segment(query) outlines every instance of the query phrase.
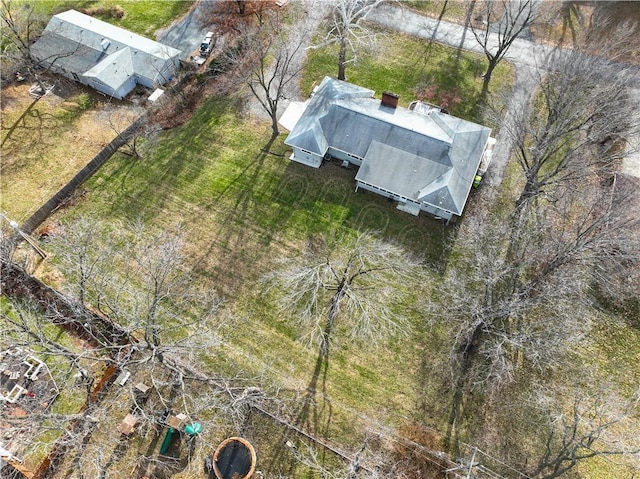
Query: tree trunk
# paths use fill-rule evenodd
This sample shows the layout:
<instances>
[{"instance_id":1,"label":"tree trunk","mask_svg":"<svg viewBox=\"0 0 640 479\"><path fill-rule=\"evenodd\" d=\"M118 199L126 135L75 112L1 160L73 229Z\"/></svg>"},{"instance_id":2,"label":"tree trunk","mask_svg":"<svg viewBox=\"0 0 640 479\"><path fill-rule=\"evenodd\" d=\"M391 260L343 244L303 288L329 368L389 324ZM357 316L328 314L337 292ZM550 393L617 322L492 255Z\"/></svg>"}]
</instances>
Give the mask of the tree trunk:
<instances>
[{"instance_id":1,"label":"tree trunk","mask_svg":"<svg viewBox=\"0 0 640 479\"><path fill-rule=\"evenodd\" d=\"M437 32L442 20L448 6L448 1L450 0L445 0L442 7L441 11L438 17L436 25L432 33L431 37L431 41L432 43L435 39Z\"/></svg>"},{"instance_id":2,"label":"tree trunk","mask_svg":"<svg viewBox=\"0 0 640 479\"><path fill-rule=\"evenodd\" d=\"M468 10L467 9L463 32L460 43L458 47L457 56L456 61L458 62L460 58L462 51L464 47L464 43L466 38L467 31L471 22L472 15L475 8L476 0L470 2Z\"/></svg>"},{"instance_id":3,"label":"tree trunk","mask_svg":"<svg viewBox=\"0 0 640 479\"><path fill-rule=\"evenodd\" d=\"M271 113L272 127L272 139L275 139L279 134L278 122L277 117L277 109L274 108Z\"/></svg>"},{"instance_id":4,"label":"tree trunk","mask_svg":"<svg viewBox=\"0 0 640 479\"><path fill-rule=\"evenodd\" d=\"M479 102L484 103L489 92L489 83L491 79L493 72L498 63L494 60L490 60L486 71L483 77L483 84L480 96Z\"/></svg>"},{"instance_id":5,"label":"tree trunk","mask_svg":"<svg viewBox=\"0 0 640 479\"><path fill-rule=\"evenodd\" d=\"M515 203L516 211L520 210L525 203L536 195L536 183L533 177L529 177L518 198Z\"/></svg>"},{"instance_id":6,"label":"tree trunk","mask_svg":"<svg viewBox=\"0 0 640 479\"><path fill-rule=\"evenodd\" d=\"M346 39L342 39L340 43L340 47L338 59L338 79L344 81L346 78L346 54L347 48L346 43Z\"/></svg>"},{"instance_id":7,"label":"tree trunk","mask_svg":"<svg viewBox=\"0 0 640 479\"><path fill-rule=\"evenodd\" d=\"M466 394L469 390L470 373L474 364L478 357L477 352L478 345L481 341L482 329L482 325L478 325L471 336L464 345L461 346L460 351L461 360L459 372L455 382L455 387L451 410L449 418L445 440L445 449L454 454L459 454L459 431L466 399Z\"/></svg>"}]
</instances>

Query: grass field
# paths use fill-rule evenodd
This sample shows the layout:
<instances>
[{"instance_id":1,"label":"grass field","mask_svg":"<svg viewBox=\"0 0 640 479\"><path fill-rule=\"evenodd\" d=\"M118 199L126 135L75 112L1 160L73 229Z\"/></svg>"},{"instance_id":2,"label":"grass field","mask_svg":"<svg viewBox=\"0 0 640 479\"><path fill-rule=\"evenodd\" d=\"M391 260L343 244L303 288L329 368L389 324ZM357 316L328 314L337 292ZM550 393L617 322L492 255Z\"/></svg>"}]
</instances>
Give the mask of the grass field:
<instances>
[{"instance_id":1,"label":"grass field","mask_svg":"<svg viewBox=\"0 0 640 479\"><path fill-rule=\"evenodd\" d=\"M227 321L220 349L203 352L203 361L211 371L245 377L262 377L261 381L282 386L292 398L304 391L311 380L317 353L297 341L305 333L281 316L273 297L263 292L259 278L274 267L274 259L299 252L307 239L320 235L339 236L372 229L385 238L397 241L431 265L434 279L447 260L447 250L456 230L426 216L416 218L397 211L394 204L367 192L354 192L355 169L345 169L331 162L317 171L289 161L282 135L265 155L261 150L270 139L269 125L237 115L245 98L211 98L186 125L164 133L139 160L117 154L85 187L82 201L56 217L87 215L108 222L143 220L153 228L162 228L180 221L187 229L191 266L197 270L200 280L221 292L226 302L221 314ZM379 347L339 341L341 347L332 352L326 386L327 401L320 398L308 427L350 447L371 421L400 426L420 408L419 392L426 388L420 370L420 316L410 303L410 323L418 328ZM430 285L424 283L421 294L426 295ZM371 70L373 62L358 67Z\"/></svg>"},{"instance_id":2,"label":"grass field","mask_svg":"<svg viewBox=\"0 0 640 479\"><path fill-rule=\"evenodd\" d=\"M486 61L482 55L465 52L458 56L455 49L434 43L430 45L427 41L403 35L381 31L378 40L378 44L375 50L361 53L356 64L347 64L346 73L348 81L375 90L377 95L386 90L394 92L400 96L399 103L405 107L422 92L431 87L433 89L427 101L441 105L446 102L447 97L451 98L449 108L452 114L471 121L481 122L481 112L477 106L482 86L482 76L486 67ZM326 48L309 51L307 65L304 78L301 83L303 93L310 93L314 84L318 84L325 75L337 76L337 48ZM491 91L499 92L511 86L514 76L513 67L504 61L495 70L490 87Z\"/></svg>"},{"instance_id":3,"label":"grass field","mask_svg":"<svg viewBox=\"0 0 640 479\"><path fill-rule=\"evenodd\" d=\"M162 229L181 222L187 231L189 267L194 269L198 283L214 288L223 296L221 346L198 352L203 366L216 375L248 378L291 402L303 397L313 374L317 352L298 341L304 333L277 309L274 293L265 290L260 278L275 267L275 259L300 253L306 241L323 234L335 238L370 229L383 238L393 240L426 260L426 281L418 286L398 284L399 291L414 288L412 300L404 305L411 326L406 333L376 347L343 341L331 354L324 398L318 396L311 411L307 411L304 426L350 449L358 448L367 428L402 427L414 418L443 429L450 391L437 389L442 384L433 378L446 373L446 328L425 328L418 300L428 297L446 263L456 236L455 225L447 226L425 216L416 218L395 210L395 205L374 194L353 191L355 171L331 162L316 170L288 161L289 150L280 136L265 154L270 136L270 125L239 114L247 97L241 95L208 99L190 121L143 145L143 158L115 155L83 189L73 207L58 211L49 221L54 227L59 221L70 222L83 214L110 224L141 219L152 229ZM388 34L379 42L384 55L375 54L347 68L348 80L377 91L390 90L400 94L403 106L413 98L415 86L437 83L444 92L458 87L461 100L451 112L468 119L478 118L475 103L481 87L482 57L463 55L456 69L451 68L455 53L436 45L426 54L424 43ZM631 379L623 381L625 390L639 375L633 345L634 335L621 326L614 345L608 341L609 330L597 335L598 367L608 364L628 374ZM335 75L337 66L331 52L314 51L301 84L305 93L325 75ZM253 429L266 431L260 436L263 464L270 464L269 450L284 433L252 417ZM494 77L496 91L511 82L512 69L504 63ZM42 178L37 159L25 164L31 186ZM229 431L226 423L207 434L207 441ZM424 52L419 62L406 52ZM103 435L108 436L113 424L105 422ZM199 477L186 471L181 477ZM56 155L58 165L66 156ZM627 352L621 355L617 343Z\"/></svg>"},{"instance_id":4,"label":"grass field","mask_svg":"<svg viewBox=\"0 0 640 479\"><path fill-rule=\"evenodd\" d=\"M182 14L186 12L193 2L192 0L74 0L40 0L33 2L26 0L14 0L15 6L29 5L37 16L43 19L45 24L49 17L53 15L69 9L81 10L100 19L142 35L154 39L156 30L165 27Z\"/></svg>"},{"instance_id":5,"label":"grass field","mask_svg":"<svg viewBox=\"0 0 640 479\"><path fill-rule=\"evenodd\" d=\"M0 178L0 207L10 218L21 223L80 170L87 163L128 124L135 118L136 110L124 105L114 104L107 105L102 97L89 90L75 89L69 94L63 93L48 95L36 102L28 93L29 84L3 88L3 106L0 135L2 143L2 174Z\"/></svg>"}]
</instances>

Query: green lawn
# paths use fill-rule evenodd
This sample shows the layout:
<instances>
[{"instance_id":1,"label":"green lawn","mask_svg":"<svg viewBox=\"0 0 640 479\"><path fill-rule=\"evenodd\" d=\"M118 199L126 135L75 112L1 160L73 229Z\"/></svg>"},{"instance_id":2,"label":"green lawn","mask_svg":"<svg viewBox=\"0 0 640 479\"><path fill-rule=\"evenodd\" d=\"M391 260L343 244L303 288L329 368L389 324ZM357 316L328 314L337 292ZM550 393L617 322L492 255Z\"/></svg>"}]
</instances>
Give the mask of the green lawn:
<instances>
[{"instance_id":1,"label":"green lawn","mask_svg":"<svg viewBox=\"0 0 640 479\"><path fill-rule=\"evenodd\" d=\"M381 32L376 50L368 52L361 52L356 63L347 65L346 73L347 81L373 89L379 97L384 90L392 91L400 96L399 103L405 107L412 101L418 98L419 93L429 91L426 101L444 106L450 97L449 109L453 115L472 121L481 122L480 111L477 106L482 86L482 76L486 67L486 61L482 55L464 52L459 57L455 49L434 43L430 45L427 41L408 36ZM337 76L337 48L310 49L304 77L301 83L303 93L310 93L314 84L319 84L323 76ZM500 91L512 85L514 75L513 66L503 61L495 70L490 87L491 91Z\"/></svg>"},{"instance_id":2,"label":"green lawn","mask_svg":"<svg viewBox=\"0 0 640 479\"><path fill-rule=\"evenodd\" d=\"M376 230L382 236L399 242L435 266L446 261L446 246L454 233L453 229L427 217L416 218L396 210L395 205L376 195L353 191L355 171L332 163L317 170L290 162L281 136L268 154L260 152L270 137L270 126L237 117L238 102L228 98L211 98L186 125L166 133L142 160L117 155L87 184L84 200L63 216L85 214L113 223L142 217L153 229L180 222L186 227L191 267L195 268L198 281L223 293L224 307L220 317L228 319L220 349L202 352L203 360L212 373L246 377L262 377L267 384L281 385L292 397L305 390L313 372L317 351L306 347L298 340L303 333L281 316L271 295L264 293L259 278L272 269L277 258L297 253L306 240L321 235L350 235L363 230ZM350 344L345 341L332 353L326 389L331 407L321 399L316 420L308 427L326 432L335 442L351 445L360 421L353 412L373 418L383 415L387 424L399 425L414 411L418 402L415 372L419 364L413 330L405 336L393 339L381 349L362 344ZM409 319L415 324L420 323L417 315Z\"/></svg>"},{"instance_id":3,"label":"green lawn","mask_svg":"<svg viewBox=\"0 0 640 479\"><path fill-rule=\"evenodd\" d=\"M142 159L116 154L82 190L72 209L61 209L50 221L70 220L79 215L92 216L112 225L141 218L151 228L161 229L182 222L187 232L189 265L200 284L217 289L225 300L218 319L226 321L221 330L222 345L215 349L198 351L203 366L216 376L250 378L292 405L301 400L312 377L317 351L303 346L299 339L304 333L277 309L274 293L265 291L260 278L275 267L277 258L300 253L306 241L323 234L338 238L368 229L397 242L426 260L426 281L411 291L413 299L427 298L445 266L455 237L455 228L424 216L416 218L397 211L394 204L368 192L354 192L354 171L331 162L317 170L287 160L290 153L282 134L266 154L263 150L270 138L270 125L238 114L246 99L240 94L223 98L211 97L184 126L162 133L157 140L146 142ZM424 328L419 304L406 303L411 328L403 336L395 337L379 347L343 342L331 354L324 397L318 397L310 412L298 407L304 427L322 434L345 448L355 448L370 424L398 427L414 416L444 430L449 394L433 376L445 375L448 349L446 325L431 329ZM362 56L357 64L347 66L348 80L376 91L390 90L400 95L400 103L405 106L416 97L416 90L436 85L434 103L444 93L454 93L461 101L451 106L452 114L479 122L478 101L485 64L482 56L463 53L458 59L454 50L403 36L387 34L381 38L378 52ZM147 36L184 10L189 2L72 2L85 8L120 5L126 11L123 19L103 18ZM312 50L300 85L306 94L325 76L338 73L334 50ZM603 361L620 370L634 360L633 335L619 334L613 337L629 354L620 355L609 340L609 332L598 333L595 345ZM495 72L492 83L493 92L508 86L513 77L513 68L504 62ZM283 431L272 437L273 427L253 424L268 431L260 450L263 464L270 464L269 446L274 447ZM38 8L59 8L60 2L44 2ZM403 293L413 286L398 284Z\"/></svg>"},{"instance_id":4,"label":"green lawn","mask_svg":"<svg viewBox=\"0 0 640 479\"><path fill-rule=\"evenodd\" d=\"M465 0L405 0L405 6L418 11L426 15L437 18L442 14L443 7L445 7L443 18L444 20L463 23L466 16L466 12L467 6Z\"/></svg>"},{"instance_id":5,"label":"green lawn","mask_svg":"<svg viewBox=\"0 0 640 479\"><path fill-rule=\"evenodd\" d=\"M401 426L410 418L425 414L431 425L442 426L447 417L433 411L446 410L447 393L436 389L429 366L443 367L448 349L439 332L424 329L419 306L411 301L428 297L431 286L447 262L450 247L455 238L455 228L425 216L415 217L399 212L391 202L369 192L354 192L354 170L331 163L316 170L290 161L282 134L265 154L262 150L270 139L270 124L239 115L246 98L238 96L208 99L189 122L143 145L144 156L138 159L116 154L91 181L84 185L73 209L61 210L51 219L70 221L74 216L87 215L113 225L142 218L153 230L181 222L187 231L189 266L195 270L197 281L219 291L225 301L219 318L225 320L220 348L199 352L203 364L212 374L253 378L294 405L311 381L317 353L298 341L304 333L278 311L274 292L265 292L260 278L275 267L278 258L299 253L306 241L322 234L338 238L368 229L397 242L424 259L427 265L426 283L417 286L398 284L399 291L410 289L412 300L405 305L412 328L378 347L339 341L340 346L332 351L324 397L319 397L310 412L299 409L301 424L346 447L357 447L367 425L379 422L386 426ZM477 117L475 103L481 88L482 57L463 54L456 64L455 52L435 44L427 51L426 44L404 36L386 35L380 39L380 51L347 68L349 81L380 91L388 89L400 94L403 106L413 99L415 87L437 84L443 92L457 89L461 102L451 108L452 113L472 120ZM306 92L325 75L335 75L335 60L330 51L312 51L301 85ZM513 72L506 63L496 73L495 86L509 82ZM409 59L408 52L423 52L417 61ZM423 359L425 343L429 345L429 360ZM442 403L430 408L426 401ZM130 2L121 2L126 11Z\"/></svg>"},{"instance_id":6,"label":"green lawn","mask_svg":"<svg viewBox=\"0 0 640 479\"><path fill-rule=\"evenodd\" d=\"M29 5L37 16L42 18L45 24L48 20L48 17L66 10L73 9L80 10L95 17L147 37L154 39L156 30L167 26L175 19L188 10L194 0L60 0L38 0L34 2L26 0L14 0L15 6Z\"/></svg>"},{"instance_id":7,"label":"green lawn","mask_svg":"<svg viewBox=\"0 0 640 479\"><path fill-rule=\"evenodd\" d=\"M70 221L72 216L87 215L111 224L141 218L152 228L162 228L179 222L186 226L190 267L194 268L199 282L219 290L225 301L220 316L228 321L222 331L223 342L219 349L201 352L202 363L215 374L261 378L290 400L303 392L312 378L317 352L300 343L303 332L279 313L273 293L266 294L259 278L273 269L278 258L299 253L307 240L323 235L339 238L365 229L401 244L428 264L426 277L435 279L446 263L456 229L423 215L417 218L398 211L393 203L369 192L354 192L355 168L345 169L333 162L315 170L288 160L291 151L282 143L286 135L281 135L265 154L263 150L270 138L270 125L238 114L245 100L241 95L222 98L211 97L185 125L163 133L158 139L143 146L144 156L138 159L116 154L83 189L83 197L72 210L57 212L57 217ZM325 390L327 396L319 398L312 411L299 410L307 416L299 421L346 447L354 446L368 422L381 420L385 425L399 426L423 409L423 396L437 397L428 374L421 370L424 333L419 308L413 301L427 297L430 287L428 279L420 286L398 284L398 291L408 290L412 299L405 306L412 329L378 347L339 341L340 347L332 351ZM381 91L390 89L400 94L404 106L412 99L416 85L437 83L450 90L453 81L450 51L437 45L418 62L403 59L406 52L426 45L403 36L386 35L380 45L395 62L383 62L378 54L364 59L347 70L350 81ZM472 118L481 82L476 77L481 68L478 57L462 55L456 73L460 92L466 92L454 112ZM314 51L301 83L308 92L313 82L334 73L335 63L328 52ZM447 353L446 344L438 344L432 356ZM444 417L431 417L432 422L439 426ZM509 67L496 77L509 78Z\"/></svg>"}]
</instances>

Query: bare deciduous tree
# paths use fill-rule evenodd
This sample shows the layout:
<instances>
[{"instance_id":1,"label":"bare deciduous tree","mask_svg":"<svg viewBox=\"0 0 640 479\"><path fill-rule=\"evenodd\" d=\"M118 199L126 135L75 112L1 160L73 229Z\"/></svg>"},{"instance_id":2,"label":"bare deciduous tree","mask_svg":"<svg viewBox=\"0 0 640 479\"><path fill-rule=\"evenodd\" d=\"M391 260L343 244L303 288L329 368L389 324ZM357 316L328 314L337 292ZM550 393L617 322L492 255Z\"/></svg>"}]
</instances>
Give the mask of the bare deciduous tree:
<instances>
[{"instance_id":1,"label":"bare deciduous tree","mask_svg":"<svg viewBox=\"0 0 640 479\"><path fill-rule=\"evenodd\" d=\"M487 69L483 77L483 85L481 95L482 100L486 97L493 71L503 58L517 37L535 21L536 17L537 2L533 0L502 0L498 1L482 1L480 9L475 10L474 17L479 20L482 27L478 27L471 23L471 29L474 36L484 53L488 61ZM476 0L473 0L473 8L475 9Z\"/></svg>"},{"instance_id":2,"label":"bare deciduous tree","mask_svg":"<svg viewBox=\"0 0 640 479\"><path fill-rule=\"evenodd\" d=\"M74 279L68 283L84 304L93 307L128 331L138 349L148 349L152 357L162 360L165 353L193 355L190 339L196 334L203 345L217 342L211 323L212 318L217 310L219 301L215 292L197 288L189 271L184 269L182 232L179 227L172 231L149 232L138 222L127 228L119 224L119 240L110 239L114 232L97 221L82 219L77 222L64 226L64 234L59 235L52 241L51 246L58 256L63 273Z\"/></svg>"},{"instance_id":3,"label":"bare deciduous tree","mask_svg":"<svg viewBox=\"0 0 640 479\"><path fill-rule=\"evenodd\" d=\"M30 4L15 4L10 0L1 0L0 5L0 25L2 25L2 49L1 56L3 61L2 76L2 81L9 80L8 75L18 75L36 82L42 94L46 92L47 86L42 77L43 73L56 68L56 63L62 59L87 52L88 48L78 43L68 49L47 54L34 52L31 45L35 39L43 30L45 26L45 19L36 13ZM49 35L46 30L43 35Z\"/></svg>"},{"instance_id":4,"label":"bare deciduous tree","mask_svg":"<svg viewBox=\"0 0 640 479\"><path fill-rule=\"evenodd\" d=\"M70 289L83 302L77 302L16 271L16 267L3 260L3 281L12 274L10 293L15 307L10 311L2 310L2 344L35 346L47 357L63 358L70 366L65 378L79 377L86 396L86 406L78 413L32 416L15 420L34 424L34 429L49 428L56 439L57 450L70 457L72 471L86 466L88 470L105 471L117 457L97 454L102 446L92 447L91 438L102 419L109 414L109 405L103 406L95 388L98 382L95 371L87 371L87 364L102 363L109 366L140 371L153 388L157 404L146 411L131 392L120 394L127 401L134 397L132 407L144 428L163 424L155 412L158 408L177 409L196 419L209 409L219 389L210 378L200 373L194 364L200 351L218 342L211 320L219 301L210 291L199 289L184 267L181 231L150 233L138 224L119 229L108 228L96 221L83 219L66 225L47 246L55 252ZM77 349L66 347L60 342L60 335L50 323L66 328L85 339L91 347ZM195 381L202 396L192 397L191 390ZM100 327L106 326L120 333L108 335ZM34 444L33 447L51 448L51 443ZM104 316L96 315L94 308L99 309ZM26 299L15 298L17 293Z\"/></svg>"},{"instance_id":5,"label":"bare deciduous tree","mask_svg":"<svg viewBox=\"0 0 640 479\"><path fill-rule=\"evenodd\" d=\"M278 110L281 100L286 99L286 90L289 84L295 81L302 67L302 61L299 61L304 52L303 47L309 32L302 30L288 29L279 11L264 7L256 10L252 16L242 25L238 27L240 34L236 48L227 49L224 60L236 66L238 71L254 96L272 120L272 139L279 135L278 119ZM254 21L249 21L252 17Z\"/></svg>"},{"instance_id":6,"label":"bare deciduous tree","mask_svg":"<svg viewBox=\"0 0 640 479\"><path fill-rule=\"evenodd\" d=\"M616 55L625 55L628 36L635 30L631 28L617 33L598 46L606 58L591 56L578 49L553 51L546 63L547 73L542 74L537 95L527 109L523 110L509 133L515 144L515 154L525 177L525 183L516 202L517 208L523 208L531 200L550 193L559 184L584 178L596 172L603 175L610 175L616 171L624 154L626 139L638 134L640 126L635 113L638 109L638 97L629 89L639 80L637 68L615 62Z\"/></svg>"},{"instance_id":7,"label":"bare deciduous tree","mask_svg":"<svg viewBox=\"0 0 640 479\"><path fill-rule=\"evenodd\" d=\"M331 17L328 31L324 39L312 48L319 48L334 44L338 44L338 80L346 80L346 65L357 61L357 53L361 48L374 46L376 42L376 33L364 23L371 12L386 0L336 0L333 4Z\"/></svg>"},{"instance_id":8,"label":"bare deciduous tree","mask_svg":"<svg viewBox=\"0 0 640 479\"><path fill-rule=\"evenodd\" d=\"M29 4L17 4L9 0L1 0L0 5L0 19L2 27L2 50L1 54L3 66L2 71L2 81L13 80L12 76L19 72L25 74L29 73L32 69L30 46L35 37L43 28L43 19L38 16Z\"/></svg>"},{"instance_id":9,"label":"bare deciduous tree","mask_svg":"<svg viewBox=\"0 0 640 479\"><path fill-rule=\"evenodd\" d=\"M613 393L611 385L603 384L593 384L588 387L578 385L562 396L571 398L568 405L559 400L557 392L542 391L537 394L535 407L539 410L539 417L546 418L546 422L539 424L539 431L543 436L544 450L534 461L528 472L528 477L539 479L554 479L565 474L582 461L599 456L626 456L631 460L635 460L635 468L640 471L640 439L635 432L621 434L620 429L628 429L630 424L625 424L637 411L639 403L637 395L629 400L624 400Z\"/></svg>"},{"instance_id":10,"label":"bare deciduous tree","mask_svg":"<svg viewBox=\"0 0 640 479\"><path fill-rule=\"evenodd\" d=\"M399 292L397 286L400 282L410 282L417 271L418 262L412 259L408 253L399 247L381 240L368 233L359 233L357 237L331 241L322 240L320 245L310 245L301 257L284 260L282 266L265 277L282 291L280 302L282 308L294 312L305 329L309 329L308 338L319 345L323 354L327 353L332 335L338 326L338 318L345 322L343 326L351 340L362 339L372 344L391 333L402 329L402 318L393 312L393 303L398 300Z\"/></svg>"},{"instance_id":11,"label":"bare deciduous tree","mask_svg":"<svg viewBox=\"0 0 640 479\"><path fill-rule=\"evenodd\" d=\"M628 269L638 264L640 248L638 243L637 190L630 187L625 191L614 189L612 185L600 186L596 177L590 183L570 184L557 191L554 203L539 202L535 214L528 218L477 220L461 239L463 243L443 282L439 296L442 300L430 305L433 314L447 322L457 324L451 353L454 375L454 399L450 419L451 434L457 430L466 397L476 389L512 381L518 365L544 370L562 358L563 353L575 345L588 330L591 304L590 287L594 280L604 280L603 276L612 274L626 276Z\"/></svg>"}]
</instances>

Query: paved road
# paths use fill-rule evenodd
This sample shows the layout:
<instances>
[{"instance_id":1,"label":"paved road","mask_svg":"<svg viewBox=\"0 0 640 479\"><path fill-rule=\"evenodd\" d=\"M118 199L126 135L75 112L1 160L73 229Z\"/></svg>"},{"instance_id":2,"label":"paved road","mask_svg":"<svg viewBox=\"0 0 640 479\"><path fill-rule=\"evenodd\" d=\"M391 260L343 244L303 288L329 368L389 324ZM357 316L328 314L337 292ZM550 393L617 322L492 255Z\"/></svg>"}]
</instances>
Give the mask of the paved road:
<instances>
[{"instance_id":1,"label":"paved road","mask_svg":"<svg viewBox=\"0 0 640 479\"><path fill-rule=\"evenodd\" d=\"M457 47L461 42L464 32L464 26L443 21L439 24L436 19L420 15L410 10L389 5L383 5L370 15L371 20L388 28L402 31L408 34L427 39L431 39L433 32L437 28L434 40L441 43ZM522 39L516 39L513 43L505 56L509 60L532 67L536 67L543 64L545 56L550 52L552 48ZM463 46L465 50L483 53L482 49L472 34L468 30ZM497 43L497 35L491 34L489 40L488 46L495 50Z\"/></svg>"}]
</instances>

